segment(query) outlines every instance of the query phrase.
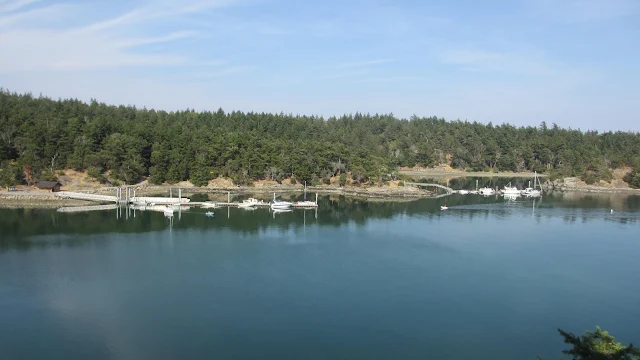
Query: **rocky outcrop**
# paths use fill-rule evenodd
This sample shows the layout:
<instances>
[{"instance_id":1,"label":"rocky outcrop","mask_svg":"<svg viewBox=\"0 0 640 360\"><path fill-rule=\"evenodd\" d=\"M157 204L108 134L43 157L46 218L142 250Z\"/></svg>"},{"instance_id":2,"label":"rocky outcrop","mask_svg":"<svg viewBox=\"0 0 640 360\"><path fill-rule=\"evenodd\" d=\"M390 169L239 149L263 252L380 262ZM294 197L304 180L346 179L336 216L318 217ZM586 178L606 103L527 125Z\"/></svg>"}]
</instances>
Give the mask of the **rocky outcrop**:
<instances>
[{"instance_id":1,"label":"rocky outcrop","mask_svg":"<svg viewBox=\"0 0 640 360\"><path fill-rule=\"evenodd\" d=\"M567 177L569 178L558 179L551 181L546 181L542 186L545 191L576 191L585 192L608 193L634 193L632 192L640 193L640 190L631 189L629 187L618 182L612 183L608 183L601 181L600 183L591 185L587 184L579 178L575 177Z\"/></svg>"}]
</instances>

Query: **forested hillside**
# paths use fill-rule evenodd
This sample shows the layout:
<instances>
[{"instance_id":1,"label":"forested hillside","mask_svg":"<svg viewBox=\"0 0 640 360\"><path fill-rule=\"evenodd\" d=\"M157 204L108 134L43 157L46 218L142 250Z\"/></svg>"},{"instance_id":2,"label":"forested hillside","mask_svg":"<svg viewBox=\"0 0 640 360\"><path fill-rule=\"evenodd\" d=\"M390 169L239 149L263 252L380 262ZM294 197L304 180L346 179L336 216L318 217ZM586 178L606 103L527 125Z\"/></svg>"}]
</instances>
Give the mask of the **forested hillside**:
<instances>
[{"instance_id":1,"label":"forested hillside","mask_svg":"<svg viewBox=\"0 0 640 360\"><path fill-rule=\"evenodd\" d=\"M292 177L300 181L317 181L348 172L357 182L384 181L399 167L432 166L445 163L460 169L503 171L537 171L559 176L581 176L590 182L611 177L609 169L631 164L640 158L640 134L624 132L609 133L583 132L546 125L543 121L539 127L498 126L431 118L398 119L390 115L370 115L358 114L326 119L316 117L258 113L181 111L169 112L110 105L93 101L89 104L76 100L55 100L1 90L0 95L0 176L5 185L12 182L32 183L38 179L54 177L58 169L88 170L90 175L105 181L134 183L148 176L152 183L175 182L190 179L195 185L204 185L212 178L225 175L239 184L265 178L277 180Z\"/></svg>"}]
</instances>

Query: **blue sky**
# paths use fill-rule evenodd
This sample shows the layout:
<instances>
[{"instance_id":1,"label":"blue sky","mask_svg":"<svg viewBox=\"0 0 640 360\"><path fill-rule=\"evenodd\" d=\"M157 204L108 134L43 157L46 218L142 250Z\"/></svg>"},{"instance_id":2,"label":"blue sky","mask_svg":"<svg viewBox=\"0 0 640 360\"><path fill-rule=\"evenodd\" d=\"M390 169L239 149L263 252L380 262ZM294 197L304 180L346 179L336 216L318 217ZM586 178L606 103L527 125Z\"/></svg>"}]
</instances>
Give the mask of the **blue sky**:
<instances>
[{"instance_id":1,"label":"blue sky","mask_svg":"<svg viewBox=\"0 0 640 360\"><path fill-rule=\"evenodd\" d=\"M39 93L55 98L67 97L172 110L188 108L278 112L328 116L350 113L391 113L401 117L437 115L444 118L521 125L537 125L542 121L580 129L640 130L640 0L528 0L376 1L345 0L305 1L281 0L148 0L142 1L106 0L0 0L0 86L13 91Z\"/></svg>"}]
</instances>

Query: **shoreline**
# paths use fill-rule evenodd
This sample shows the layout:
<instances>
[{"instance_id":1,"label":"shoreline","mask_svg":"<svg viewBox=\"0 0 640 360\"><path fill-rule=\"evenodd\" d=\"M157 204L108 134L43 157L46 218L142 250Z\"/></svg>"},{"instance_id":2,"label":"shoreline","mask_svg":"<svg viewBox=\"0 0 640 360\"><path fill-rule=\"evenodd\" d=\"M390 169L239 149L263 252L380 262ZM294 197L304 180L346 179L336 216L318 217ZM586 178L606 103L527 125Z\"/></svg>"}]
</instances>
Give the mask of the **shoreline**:
<instances>
[{"instance_id":1,"label":"shoreline","mask_svg":"<svg viewBox=\"0 0 640 360\"><path fill-rule=\"evenodd\" d=\"M284 184L264 186L233 186L203 187L171 185L153 185L139 184L130 186L136 190L136 196L163 195L169 196L170 189L173 189L173 196L177 197L180 188L184 197L198 194L217 195L221 197L230 193L234 196L256 194L263 195L275 193L286 194L301 194L306 191L302 185L294 185ZM373 187L360 187L348 186L344 187L326 185L322 186L307 186L306 192L322 195L336 195L369 201L386 202L410 201L427 198L433 198L433 192L412 186L394 187L389 186ZM12 192L0 191L0 208L53 209L60 207L98 205L102 203L81 200L61 199L53 193L47 193L36 191L18 191ZM542 185L545 192L573 193L587 193L640 195L640 189L636 189L616 187L607 187L582 184L572 177L552 182L549 181ZM114 186L94 189L71 189L67 191L101 194L113 194L115 190Z\"/></svg>"},{"instance_id":2,"label":"shoreline","mask_svg":"<svg viewBox=\"0 0 640 360\"><path fill-rule=\"evenodd\" d=\"M412 177L435 178L445 178L450 177L454 178L467 177L488 177L511 178L533 178L536 174L532 172L521 172L517 173L509 172L482 172L484 171L476 172L455 171L437 170L399 170L398 173L403 175ZM549 177L545 174L537 174L538 177L543 178Z\"/></svg>"},{"instance_id":3,"label":"shoreline","mask_svg":"<svg viewBox=\"0 0 640 360\"><path fill-rule=\"evenodd\" d=\"M178 197L178 189L182 189L182 195L186 197L197 194L208 194L225 196L230 192L233 196L242 195L258 194L265 195L274 193L285 194L301 194L306 191L302 185L287 185L252 187L247 186L229 187L203 187L168 185L130 185L136 192L136 196L164 195L169 196L170 189L173 189L173 197ZM323 186L317 187L307 186L306 193L317 193L321 195L336 195L372 201L409 201L432 196L432 192L411 186L401 187L351 187ZM19 191L11 192L1 191L0 196L0 208L31 208L54 209L60 207L98 205L103 203L82 200L62 199L54 194L35 191ZM99 194L107 194L112 195L115 191L114 187L93 189L70 189L65 191Z\"/></svg>"}]
</instances>

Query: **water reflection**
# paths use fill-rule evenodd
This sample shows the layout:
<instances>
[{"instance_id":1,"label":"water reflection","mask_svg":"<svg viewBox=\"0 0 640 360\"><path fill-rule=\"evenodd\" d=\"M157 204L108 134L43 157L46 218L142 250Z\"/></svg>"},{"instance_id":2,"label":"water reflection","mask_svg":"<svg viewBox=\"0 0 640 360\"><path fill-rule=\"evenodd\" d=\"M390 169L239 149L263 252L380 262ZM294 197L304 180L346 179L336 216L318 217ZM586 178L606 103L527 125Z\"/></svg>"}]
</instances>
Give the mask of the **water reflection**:
<instances>
[{"instance_id":1,"label":"water reflection","mask_svg":"<svg viewBox=\"0 0 640 360\"><path fill-rule=\"evenodd\" d=\"M412 217L436 220L444 217L465 221L515 218L528 218L538 222L547 219L561 219L567 223L602 221L624 224L637 224L640 207L640 197L616 194L551 193L537 199L524 198L506 199L500 196L456 195L438 199L425 199L403 202L378 202L333 195L319 197L319 209L304 210L298 209L288 212L274 212L268 209L257 209L250 211L244 209L228 208L215 209L215 215L209 218L204 214L211 209L190 208L186 207L176 210L173 217L165 217L162 213L122 207L110 210L73 213L62 213L51 210L27 209L10 210L0 209L0 251L11 249L27 249L33 246L55 246L56 242L71 246L79 245L83 241L69 235L149 232L170 230L174 232L190 229L229 229L236 232L252 234L273 230L283 232L296 232L309 226L340 227L349 224L364 226L369 222L397 217ZM291 194L280 196L284 199L294 201L301 200L304 196ZM38 235L57 235L56 239L44 242L38 241ZM440 211L442 205L447 205L450 210ZM68 243L67 238L75 239Z\"/></svg>"},{"instance_id":2,"label":"water reflection","mask_svg":"<svg viewBox=\"0 0 640 360\"><path fill-rule=\"evenodd\" d=\"M456 190L477 190L484 187L495 189L496 187L501 189L509 183L518 188L523 189L531 186L533 182L533 178L511 177L437 177L433 178L425 177L413 177L414 181L425 183L436 183L450 187ZM546 181L543 177L542 182Z\"/></svg>"}]
</instances>

